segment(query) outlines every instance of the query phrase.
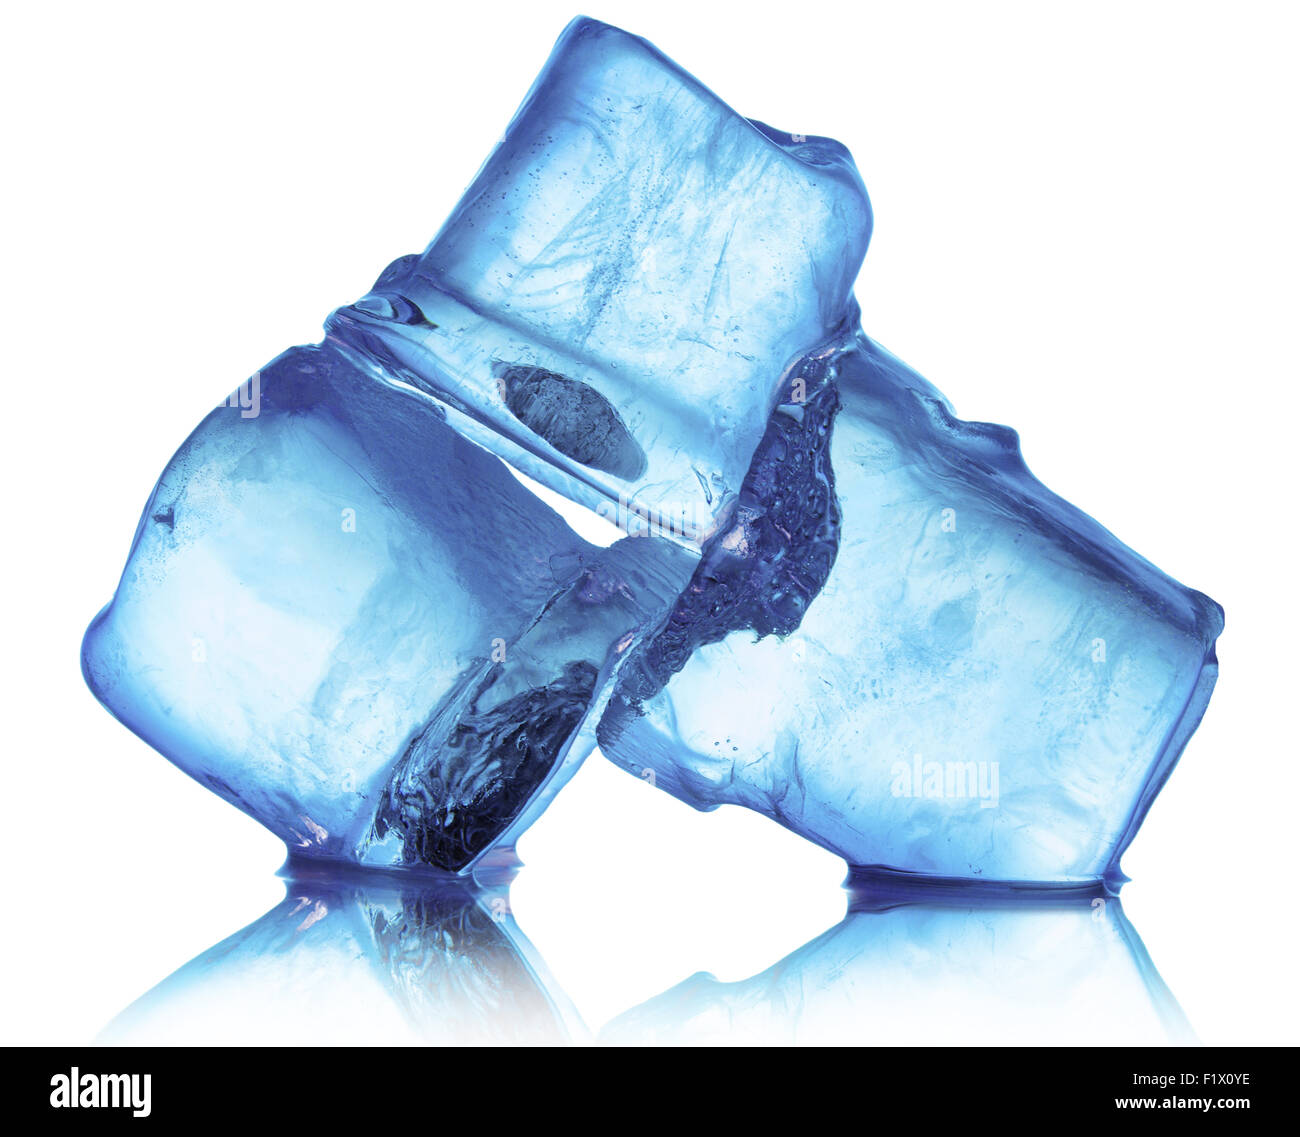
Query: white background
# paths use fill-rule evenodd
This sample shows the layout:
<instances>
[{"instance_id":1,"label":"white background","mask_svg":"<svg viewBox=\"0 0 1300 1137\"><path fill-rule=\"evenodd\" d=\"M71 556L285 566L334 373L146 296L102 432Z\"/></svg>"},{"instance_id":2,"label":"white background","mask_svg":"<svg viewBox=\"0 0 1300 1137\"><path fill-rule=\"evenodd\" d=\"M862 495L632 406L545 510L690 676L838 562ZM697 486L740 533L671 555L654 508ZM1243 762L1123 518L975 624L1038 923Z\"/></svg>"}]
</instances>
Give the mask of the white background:
<instances>
[{"instance_id":1,"label":"white background","mask_svg":"<svg viewBox=\"0 0 1300 1137\"><path fill-rule=\"evenodd\" d=\"M710 4L592 0L587 13L645 35L741 111L792 131L833 135L852 148L872 197L877 227L858 288L866 330L934 381L965 417L1014 425L1034 473L1171 574L1225 605L1221 680L1203 724L1126 858L1125 909L1203 1042L1297 1042L1296 921L1296 348L1298 233L1296 19L1284 4ZM4 422L4 924L0 939L3 1042L81 1043L154 982L276 903L281 844L156 755L97 706L77 671L80 633L114 588L142 504L167 459L200 418L250 372L291 344L316 341L325 314L360 295L391 258L423 248L490 149L577 2L209 5L205 6L60 4L11 7L3 36ZM512 903L519 922L591 1028L702 969L735 980L763 969L840 919L842 863L763 819L731 808L701 816L595 756L524 839Z\"/></svg>"}]
</instances>

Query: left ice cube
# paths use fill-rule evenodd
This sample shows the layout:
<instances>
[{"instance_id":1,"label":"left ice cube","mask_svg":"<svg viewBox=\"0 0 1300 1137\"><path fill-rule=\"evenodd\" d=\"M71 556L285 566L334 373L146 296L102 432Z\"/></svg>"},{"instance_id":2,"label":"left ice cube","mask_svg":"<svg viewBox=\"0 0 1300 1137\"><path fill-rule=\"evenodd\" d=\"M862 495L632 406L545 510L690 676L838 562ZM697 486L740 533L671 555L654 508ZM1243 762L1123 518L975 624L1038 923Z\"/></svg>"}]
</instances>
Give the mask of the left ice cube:
<instances>
[{"instance_id":1,"label":"left ice cube","mask_svg":"<svg viewBox=\"0 0 1300 1137\"><path fill-rule=\"evenodd\" d=\"M625 539L603 550L582 540L496 458L447 427L442 408L423 395L383 383L328 341L284 353L205 419L172 459L145 507L116 596L91 623L82 648L84 674L94 693L119 720L195 778L267 826L300 858L332 858L388 866L420 864L463 874L514 839L591 749L594 719L628 650L671 602L687 569L680 551L662 542Z\"/></svg>"}]
</instances>

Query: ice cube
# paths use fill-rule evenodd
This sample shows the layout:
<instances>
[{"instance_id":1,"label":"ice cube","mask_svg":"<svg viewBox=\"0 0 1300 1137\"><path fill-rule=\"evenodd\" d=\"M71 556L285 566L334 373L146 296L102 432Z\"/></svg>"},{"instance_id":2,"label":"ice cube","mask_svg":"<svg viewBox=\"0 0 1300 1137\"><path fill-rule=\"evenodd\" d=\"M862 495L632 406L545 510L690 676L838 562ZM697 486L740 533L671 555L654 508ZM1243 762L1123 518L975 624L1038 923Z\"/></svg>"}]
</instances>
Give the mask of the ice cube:
<instances>
[{"instance_id":1,"label":"ice cube","mask_svg":"<svg viewBox=\"0 0 1300 1137\"><path fill-rule=\"evenodd\" d=\"M119 719L193 776L271 828L298 858L339 858L380 865L416 864L462 872L525 826L591 747L589 712L602 704L612 675L645 625L679 588L685 554L665 541L627 539L603 551L581 540L494 457L455 433L428 397L382 383L331 344L286 352L205 420L171 461L144 512L118 592L86 633L82 660L91 689Z\"/></svg>"},{"instance_id":2,"label":"ice cube","mask_svg":"<svg viewBox=\"0 0 1300 1137\"><path fill-rule=\"evenodd\" d=\"M866 194L847 151L833 140L791 136L743 118L644 40L588 18L571 23L504 136L428 250L393 263L365 299L333 315L331 331L373 354L387 372L449 402L456 427L529 473L634 531L641 525L688 543L704 540L731 505L774 404L787 365L843 328L872 224Z\"/></svg>"},{"instance_id":3,"label":"ice cube","mask_svg":"<svg viewBox=\"0 0 1300 1137\"><path fill-rule=\"evenodd\" d=\"M1025 468L1015 434L1003 427L959 421L926 381L860 333L830 356L818 352L793 371L795 394L775 415L743 487L734 527L713 540L667 622L625 672L598 731L602 751L620 766L702 809L733 802L755 809L859 865L961 879L1070 882L1122 878L1118 862L1200 718L1218 674L1214 646L1223 618L1216 603L1166 577L1091 519L1046 490Z\"/></svg>"}]
</instances>

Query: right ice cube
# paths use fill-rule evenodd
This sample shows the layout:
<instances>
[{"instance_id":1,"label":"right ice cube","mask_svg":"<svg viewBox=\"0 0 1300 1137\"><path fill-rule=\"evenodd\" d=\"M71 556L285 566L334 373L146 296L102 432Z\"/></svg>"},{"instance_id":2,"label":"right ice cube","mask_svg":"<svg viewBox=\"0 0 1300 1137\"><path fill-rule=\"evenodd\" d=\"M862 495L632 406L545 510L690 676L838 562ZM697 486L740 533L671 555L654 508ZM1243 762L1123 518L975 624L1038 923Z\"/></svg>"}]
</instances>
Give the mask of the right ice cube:
<instances>
[{"instance_id":1,"label":"right ice cube","mask_svg":"<svg viewBox=\"0 0 1300 1137\"><path fill-rule=\"evenodd\" d=\"M1119 860L1203 713L1217 674L1214 644L1224 619L1218 604L1168 578L1087 516L1044 488L1024 467L1015 433L1003 427L960 421L930 384L861 333L798 363L749 469L731 524L712 541L666 623L624 673L597 732L602 751L625 769L701 809L733 802L756 810L841 855L855 868L973 880L1062 883L1121 879Z\"/></svg>"}]
</instances>

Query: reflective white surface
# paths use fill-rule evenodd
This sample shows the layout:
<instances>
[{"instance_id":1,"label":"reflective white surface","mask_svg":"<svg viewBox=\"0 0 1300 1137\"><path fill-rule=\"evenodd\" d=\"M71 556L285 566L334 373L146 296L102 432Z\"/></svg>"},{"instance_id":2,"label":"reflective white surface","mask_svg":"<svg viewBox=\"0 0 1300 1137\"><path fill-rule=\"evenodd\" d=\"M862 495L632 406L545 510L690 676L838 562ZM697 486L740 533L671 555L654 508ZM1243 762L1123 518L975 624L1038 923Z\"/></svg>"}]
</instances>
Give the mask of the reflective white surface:
<instances>
[{"instance_id":1,"label":"reflective white surface","mask_svg":"<svg viewBox=\"0 0 1300 1137\"><path fill-rule=\"evenodd\" d=\"M844 919L759 974L728 983L701 972L603 1025L583 1021L510 911L509 888L354 877L288 881L286 899L262 917L201 954L118 1015L97 1038L104 1044L541 1044L725 1045L1094 1044L1159 1045L1192 1043L1196 1038L1115 898L1100 894L990 896L987 890L936 891L933 887L865 884L855 891Z\"/></svg>"}]
</instances>

